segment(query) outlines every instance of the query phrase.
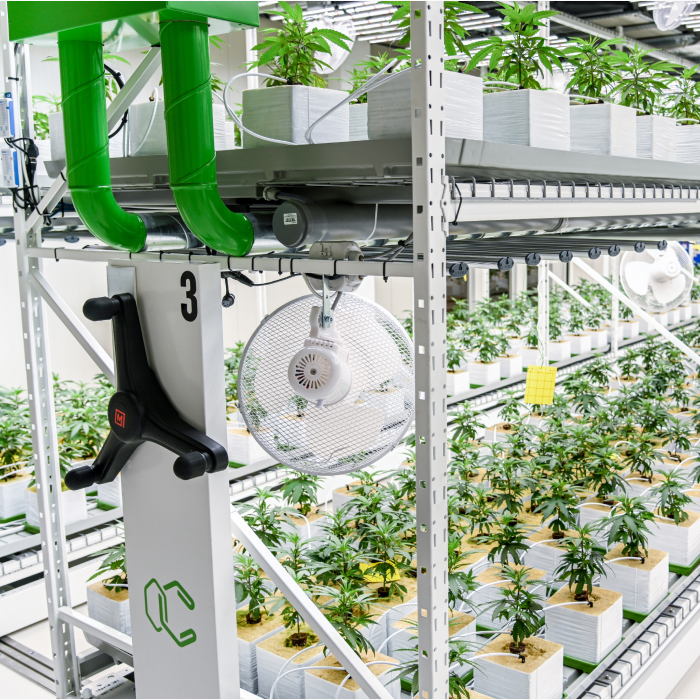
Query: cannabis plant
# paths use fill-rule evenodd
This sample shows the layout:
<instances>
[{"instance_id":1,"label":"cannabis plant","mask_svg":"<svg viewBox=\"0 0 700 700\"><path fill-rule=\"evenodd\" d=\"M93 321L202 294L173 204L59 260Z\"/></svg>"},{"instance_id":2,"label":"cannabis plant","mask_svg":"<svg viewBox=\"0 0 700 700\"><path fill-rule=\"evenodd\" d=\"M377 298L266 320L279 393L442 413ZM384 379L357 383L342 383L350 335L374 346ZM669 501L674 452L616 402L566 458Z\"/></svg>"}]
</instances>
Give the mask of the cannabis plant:
<instances>
[{"instance_id":1,"label":"cannabis plant","mask_svg":"<svg viewBox=\"0 0 700 700\"><path fill-rule=\"evenodd\" d=\"M697 65L683 69L671 86L672 91L666 98L664 105L666 115L680 121L700 122L700 85L697 74L700 69Z\"/></svg>"},{"instance_id":2,"label":"cannabis plant","mask_svg":"<svg viewBox=\"0 0 700 700\"><path fill-rule=\"evenodd\" d=\"M331 54L331 43L350 52L350 39L342 33L332 29L316 27L309 27L308 22L304 17L302 8L299 4L292 5L282 0L279 2L281 9L276 13L281 16L283 25L281 29L273 28L261 29L267 36L266 40L253 47L253 51L259 51L259 59L248 64L248 68L268 67L274 76L282 79L289 85L302 85L320 87L325 87L325 81L316 71L331 67L317 56L320 54ZM267 79L267 86L281 85L279 81Z\"/></svg>"},{"instance_id":3,"label":"cannabis plant","mask_svg":"<svg viewBox=\"0 0 700 700\"><path fill-rule=\"evenodd\" d=\"M274 550L282 544L284 537L282 526L283 522L293 525L290 519L298 513L293 509L273 505L274 495L270 490L257 488L255 499L252 503L246 503L239 506L239 510L248 524L256 533L266 547Z\"/></svg>"},{"instance_id":4,"label":"cannabis plant","mask_svg":"<svg viewBox=\"0 0 700 700\"><path fill-rule=\"evenodd\" d=\"M369 563L369 554L356 548L354 540L347 538L341 539L332 535L314 552L314 559L316 563L314 567L314 573L318 581L328 585L332 585L339 580L350 582L359 587L364 585L365 569Z\"/></svg>"},{"instance_id":5,"label":"cannabis plant","mask_svg":"<svg viewBox=\"0 0 700 700\"><path fill-rule=\"evenodd\" d=\"M498 79L507 82L511 80L521 88L532 89L542 89L538 76L544 77L545 71L551 73L554 65L561 69L561 59L565 56L560 50L549 45L543 36L538 35L540 28L545 26L542 21L559 14L554 10L538 11L535 4L520 5L515 1L512 7L500 1L498 10L504 17L503 27L504 35L496 35L469 44L466 48L466 52L470 59L465 68L466 73L473 70L483 61L488 59L490 70L497 71Z\"/></svg>"},{"instance_id":6,"label":"cannabis plant","mask_svg":"<svg viewBox=\"0 0 700 700\"><path fill-rule=\"evenodd\" d=\"M577 37L572 38L573 45L563 51L573 69L570 80L567 86L567 90L574 91L580 95L600 100L608 93L611 86L617 79L617 71L610 53L610 49L619 40L611 40L601 41L596 37L590 36L586 39Z\"/></svg>"},{"instance_id":7,"label":"cannabis plant","mask_svg":"<svg viewBox=\"0 0 700 700\"><path fill-rule=\"evenodd\" d=\"M488 535L479 537L477 541L495 543L494 548L489 552L488 559L492 562L499 558L501 565L506 566L511 561L518 566L523 563L522 557L529 547L525 542L529 534L522 525L518 523L515 515L505 510L502 515L496 518L497 529Z\"/></svg>"},{"instance_id":8,"label":"cannabis plant","mask_svg":"<svg viewBox=\"0 0 700 700\"><path fill-rule=\"evenodd\" d=\"M101 577L103 584L107 589L116 593L120 593L124 588L128 588L128 583L126 553L125 544L120 544L92 555L91 558L105 557L102 561L97 571L93 575L88 578L88 582ZM105 574L110 574L104 579Z\"/></svg>"},{"instance_id":9,"label":"cannabis plant","mask_svg":"<svg viewBox=\"0 0 700 700\"><path fill-rule=\"evenodd\" d=\"M618 496L618 501L612 509L609 517L611 525L608 535L608 546L612 547L618 543L622 544L622 556L643 557L648 556L647 544L650 531L647 523L654 520L654 514L647 509L645 500L639 497Z\"/></svg>"},{"instance_id":10,"label":"cannabis plant","mask_svg":"<svg viewBox=\"0 0 700 700\"><path fill-rule=\"evenodd\" d=\"M401 536L405 528L400 521L386 514L379 514L374 524L369 524L365 530L360 546L365 550L372 563L365 573L380 577L383 581L376 594L381 598L388 598L397 595L402 598L408 589L396 579L410 566L412 554L403 547Z\"/></svg>"},{"instance_id":11,"label":"cannabis plant","mask_svg":"<svg viewBox=\"0 0 700 700\"><path fill-rule=\"evenodd\" d=\"M282 483L282 494L285 502L292 507L297 506L299 511L303 516L307 516L318 500L318 492L320 488L320 477L291 470L289 475Z\"/></svg>"},{"instance_id":12,"label":"cannabis plant","mask_svg":"<svg viewBox=\"0 0 700 700\"><path fill-rule=\"evenodd\" d=\"M267 614L267 603L273 592L273 587L270 581L262 577L258 565L251 556L243 554L234 554L235 582L235 594L237 603L241 603L248 599L248 611L246 615L246 622L251 625L261 622L263 614Z\"/></svg>"},{"instance_id":13,"label":"cannabis plant","mask_svg":"<svg viewBox=\"0 0 700 700\"><path fill-rule=\"evenodd\" d=\"M686 495L684 491L687 487L685 480L685 475L680 469L673 469L666 471L659 471L661 478L661 483L654 487L651 492L656 501L659 512L663 517L671 519L678 525L688 519L690 515L683 509L691 502L691 498Z\"/></svg>"},{"instance_id":14,"label":"cannabis plant","mask_svg":"<svg viewBox=\"0 0 700 700\"><path fill-rule=\"evenodd\" d=\"M575 534L564 539L563 543L565 550L561 556L560 563L554 574L557 579L568 579L568 585L576 600L582 601L587 600L592 593L594 579L605 574L606 566L605 559L606 551L593 537L594 528L592 524L573 527Z\"/></svg>"},{"instance_id":15,"label":"cannabis plant","mask_svg":"<svg viewBox=\"0 0 700 700\"><path fill-rule=\"evenodd\" d=\"M578 512L579 499L574 487L565 479L553 478L549 481L547 490L539 499L536 511L542 513L542 523L552 519L548 524L552 531L554 539L562 539L565 535L564 531L575 525Z\"/></svg>"},{"instance_id":16,"label":"cannabis plant","mask_svg":"<svg viewBox=\"0 0 700 700\"><path fill-rule=\"evenodd\" d=\"M691 449L691 445L689 437L691 433L691 428L689 424L674 416L670 416L668 419L665 435L674 450L669 452L671 458L680 462L681 458L681 453L686 452Z\"/></svg>"},{"instance_id":17,"label":"cannabis plant","mask_svg":"<svg viewBox=\"0 0 700 700\"><path fill-rule=\"evenodd\" d=\"M28 403L25 396L26 392L20 388L14 389L4 389L0 390L0 467L21 464L32 457L32 448L31 425Z\"/></svg>"},{"instance_id":18,"label":"cannabis plant","mask_svg":"<svg viewBox=\"0 0 700 700\"><path fill-rule=\"evenodd\" d=\"M520 397L520 393L515 391L506 391L503 405L499 411L500 416L508 425L504 426L507 430L509 425L520 423L522 412L527 412L527 407Z\"/></svg>"},{"instance_id":19,"label":"cannabis plant","mask_svg":"<svg viewBox=\"0 0 700 700\"><path fill-rule=\"evenodd\" d=\"M543 610L543 599L541 594L534 592L529 588L545 584L545 582L531 579L532 569L525 567L516 568L504 565L500 574L510 585L500 587L500 598L487 606L493 609L492 614L493 618L512 624L511 633L513 641L510 645L510 652L514 654L524 654L526 649L524 642L538 632L544 621L541 614Z\"/></svg>"},{"instance_id":20,"label":"cannabis plant","mask_svg":"<svg viewBox=\"0 0 700 700\"><path fill-rule=\"evenodd\" d=\"M376 56L370 56L367 60L359 62L352 70L352 72L348 78L351 86L347 91L350 95L363 87L370 78L378 73L388 65L394 59L386 52L382 52ZM367 103L367 93L364 93L355 99L351 104L362 104Z\"/></svg>"},{"instance_id":21,"label":"cannabis plant","mask_svg":"<svg viewBox=\"0 0 700 700\"><path fill-rule=\"evenodd\" d=\"M445 0L444 5L444 18L443 31L445 50L448 56L454 56L465 51L464 39L469 35L459 21L459 17L465 13L482 13L483 11L471 5L455 0ZM410 44L410 0L391 0L382 4L392 5L397 8L392 18L392 22L399 21L398 29L405 32L398 42L400 46Z\"/></svg>"},{"instance_id":22,"label":"cannabis plant","mask_svg":"<svg viewBox=\"0 0 700 700\"><path fill-rule=\"evenodd\" d=\"M461 346L454 339L448 338L447 343L446 361L447 367L447 371L452 372L456 372L465 359Z\"/></svg>"},{"instance_id":23,"label":"cannabis plant","mask_svg":"<svg viewBox=\"0 0 700 700\"><path fill-rule=\"evenodd\" d=\"M469 595L475 591L479 586L472 569L465 570L469 565L469 557L479 550L462 551L462 538L458 535L451 535L448 541L448 605L450 609L455 609L458 603L470 604Z\"/></svg>"},{"instance_id":24,"label":"cannabis plant","mask_svg":"<svg viewBox=\"0 0 700 700\"><path fill-rule=\"evenodd\" d=\"M613 87L610 93L624 106L634 107L640 114L655 114L659 105L659 101L673 79L673 72L678 68L677 64L666 61L650 62L648 57L652 50L643 50L636 43L625 50L612 50L612 62L619 75L619 79Z\"/></svg>"},{"instance_id":25,"label":"cannabis plant","mask_svg":"<svg viewBox=\"0 0 700 700\"><path fill-rule=\"evenodd\" d=\"M454 426L453 439L458 440L464 439L469 440L475 440L476 438L478 429L484 427L480 420L481 412L474 409L468 401L458 405L457 409L448 415L452 420L452 425Z\"/></svg>"},{"instance_id":26,"label":"cannabis plant","mask_svg":"<svg viewBox=\"0 0 700 700\"><path fill-rule=\"evenodd\" d=\"M375 650L365 635L362 629L376 623L370 613L370 608L373 598L373 594L357 586L354 582L341 579L332 586L315 586L311 589L315 596L326 599L319 607L328 620L356 653L367 653ZM329 651L324 646L324 655Z\"/></svg>"},{"instance_id":27,"label":"cannabis plant","mask_svg":"<svg viewBox=\"0 0 700 700\"><path fill-rule=\"evenodd\" d=\"M285 646L300 648L304 648L316 643L318 638L314 635L302 630L302 626L304 619L291 602L285 596L279 596L270 609L269 614L271 616L275 615L279 611L284 624L285 628L289 630L294 630L285 641ZM290 572L291 577L302 589L306 594L310 596L310 588L312 581L307 572L301 571L299 572Z\"/></svg>"},{"instance_id":28,"label":"cannabis plant","mask_svg":"<svg viewBox=\"0 0 700 700\"><path fill-rule=\"evenodd\" d=\"M628 485L627 482L622 476L619 470L621 465L619 458L619 454L615 448L608 445L602 445L592 453L586 467L585 486L596 492L596 497L603 501L607 501L619 493L625 494Z\"/></svg>"}]
</instances>

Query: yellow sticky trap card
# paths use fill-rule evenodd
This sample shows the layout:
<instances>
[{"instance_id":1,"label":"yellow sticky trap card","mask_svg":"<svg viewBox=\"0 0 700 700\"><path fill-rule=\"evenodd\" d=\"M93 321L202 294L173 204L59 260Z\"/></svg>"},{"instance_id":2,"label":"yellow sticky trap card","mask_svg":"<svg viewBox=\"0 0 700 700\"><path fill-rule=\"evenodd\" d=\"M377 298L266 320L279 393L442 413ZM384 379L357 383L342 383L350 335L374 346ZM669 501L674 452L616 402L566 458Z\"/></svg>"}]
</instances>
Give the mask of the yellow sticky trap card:
<instances>
[{"instance_id":1,"label":"yellow sticky trap card","mask_svg":"<svg viewBox=\"0 0 700 700\"><path fill-rule=\"evenodd\" d=\"M372 564L359 563L359 567L363 571L365 582L372 583L383 583L383 578L379 574L371 572L366 574L367 569L371 569ZM401 576L396 566L392 575L387 576L387 582L399 580Z\"/></svg>"},{"instance_id":2,"label":"yellow sticky trap card","mask_svg":"<svg viewBox=\"0 0 700 700\"><path fill-rule=\"evenodd\" d=\"M553 401L557 368L551 367L530 365L527 372L526 389L525 391L524 402L530 404L551 405Z\"/></svg>"}]
</instances>

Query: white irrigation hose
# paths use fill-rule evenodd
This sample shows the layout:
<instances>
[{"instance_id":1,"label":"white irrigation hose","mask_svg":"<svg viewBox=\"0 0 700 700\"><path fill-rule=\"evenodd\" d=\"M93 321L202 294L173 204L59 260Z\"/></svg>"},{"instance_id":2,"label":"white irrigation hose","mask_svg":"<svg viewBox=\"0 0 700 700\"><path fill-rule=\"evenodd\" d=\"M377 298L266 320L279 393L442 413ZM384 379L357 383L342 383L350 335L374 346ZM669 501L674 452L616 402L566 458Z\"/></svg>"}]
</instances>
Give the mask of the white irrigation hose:
<instances>
[{"instance_id":1,"label":"white irrigation hose","mask_svg":"<svg viewBox=\"0 0 700 700\"><path fill-rule=\"evenodd\" d=\"M154 106L150 120L147 128L143 138L134 150L133 152L128 152L128 147L126 156L130 157L136 154L142 147L145 143L149 136L154 123L157 111L159 93L158 88L155 88L153 93L154 99L153 98Z\"/></svg>"},{"instance_id":2,"label":"white irrigation hose","mask_svg":"<svg viewBox=\"0 0 700 700\"><path fill-rule=\"evenodd\" d=\"M272 690L274 690L275 685L277 681L284 672L287 666L296 658L300 655L306 652L323 645L323 642L319 642L314 645L310 647L301 649L288 659L285 662L277 675L275 682L273 685ZM273 697L272 691L270 697Z\"/></svg>"},{"instance_id":3,"label":"white irrigation hose","mask_svg":"<svg viewBox=\"0 0 700 700\"><path fill-rule=\"evenodd\" d=\"M374 661L366 663L367 667L380 664L392 666L400 666L400 664L396 662L382 661ZM336 700L340 697L340 693L346 682L352 677L348 673L339 686L333 699Z\"/></svg>"},{"instance_id":4,"label":"white irrigation hose","mask_svg":"<svg viewBox=\"0 0 700 700\"><path fill-rule=\"evenodd\" d=\"M305 140L310 144L314 143L311 134L312 130L323 120L338 109L351 101L383 84L394 77L399 73L393 73L388 76L384 76L385 72L395 65L398 59L396 59L371 78L360 88L325 113L310 126L305 133ZM241 119L236 115L230 107L227 100L227 92L234 81L240 78L249 76L281 81L286 84L286 80L273 75L259 73L246 72L237 75L230 79L224 88L222 101L229 116L239 128L254 137L266 141L283 145L300 145L296 143L264 136L244 126ZM383 75L384 80L377 80Z\"/></svg>"}]
</instances>

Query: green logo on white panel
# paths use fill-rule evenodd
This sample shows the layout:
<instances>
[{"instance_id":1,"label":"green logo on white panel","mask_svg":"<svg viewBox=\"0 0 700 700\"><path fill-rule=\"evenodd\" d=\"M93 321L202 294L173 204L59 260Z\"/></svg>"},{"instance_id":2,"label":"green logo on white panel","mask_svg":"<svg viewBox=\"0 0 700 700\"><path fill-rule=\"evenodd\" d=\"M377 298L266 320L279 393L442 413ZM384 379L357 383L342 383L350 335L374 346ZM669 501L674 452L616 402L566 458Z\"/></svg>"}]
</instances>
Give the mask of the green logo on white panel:
<instances>
[{"instance_id":1,"label":"green logo on white panel","mask_svg":"<svg viewBox=\"0 0 700 700\"><path fill-rule=\"evenodd\" d=\"M178 635L170 629L168 622L168 592L175 587L179 599L185 605L188 610L193 610L195 606L194 600L179 582L173 581L162 587L154 577L145 586L144 593L146 614L156 632L166 631L179 647L184 647L195 642L197 638L194 629L187 629ZM155 608L155 598L151 598L151 606L149 610L149 589L152 589L152 593L157 593L157 612Z\"/></svg>"}]
</instances>

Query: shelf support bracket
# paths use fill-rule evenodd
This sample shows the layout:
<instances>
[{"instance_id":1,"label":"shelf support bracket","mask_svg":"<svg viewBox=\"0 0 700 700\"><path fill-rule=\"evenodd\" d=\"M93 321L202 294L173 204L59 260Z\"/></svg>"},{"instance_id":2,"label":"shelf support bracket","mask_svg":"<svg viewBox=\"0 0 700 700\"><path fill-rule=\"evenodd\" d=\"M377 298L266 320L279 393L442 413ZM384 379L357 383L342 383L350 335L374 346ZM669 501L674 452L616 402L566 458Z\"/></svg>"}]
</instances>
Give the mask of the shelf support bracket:
<instances>
[{"instance_id":1,"label":"shelf support bracket","mask_svg":"<svg viewBox=\"0 0 700 700\"><path fill-rule=\"evenodd\" d=\"M50 307L111 383L115 386L115 374L113 361L95 338L46 279L40 271L33 270L30 277L32 285Z\"/></svg>"}]
</instances>

